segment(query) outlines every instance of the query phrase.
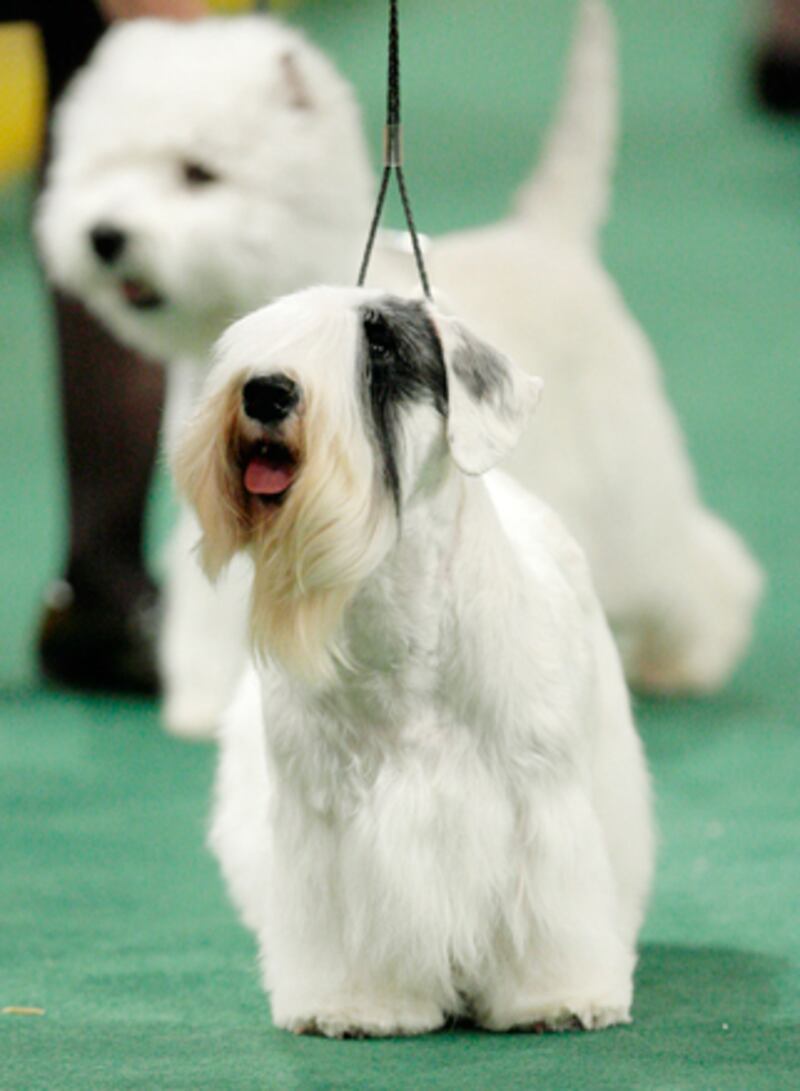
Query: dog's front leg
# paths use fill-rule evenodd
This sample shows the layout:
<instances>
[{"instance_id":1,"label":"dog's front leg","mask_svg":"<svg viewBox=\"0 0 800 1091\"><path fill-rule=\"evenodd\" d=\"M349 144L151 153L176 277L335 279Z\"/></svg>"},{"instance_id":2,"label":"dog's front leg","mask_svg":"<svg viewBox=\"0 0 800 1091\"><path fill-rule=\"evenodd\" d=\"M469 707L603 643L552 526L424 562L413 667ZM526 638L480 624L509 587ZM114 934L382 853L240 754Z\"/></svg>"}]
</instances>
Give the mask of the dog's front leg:
<instances>
[{"instance_id":1,"label":"dog's front leg","mask_svg":"<svg viewBox=\"0 0 800 1091\"><path fill-rule=\"evenodd\" d=\"M238 556L213 586L203 573L195 554L201 531L189 508L183 507L168 550L164 613L160 638L160 664L164 691L163 720L169 732L183 737L208 738L213 736L246 660L247 599L250 580L249 561Z\"/></svg>"},{"instance_id":2,"label":"dog's front leg","mask_svg":"<svg viewBox=\"0 0 800 1091\"><path fill-rule=\"evenodd\" d=\"M430 1032L443 1026L444 1018L441 1008L429 997L412 995L376 981L344 980L339 983L327 982L327 988L320 991L318 984L307 981L308 993L302 994L297 983L290 989L273 988L271 995L272 1018L275 1025L298 1034L319 1035L335 1038L357 1038L411 1036Z\"/></svg>"},{"instance_id":3,"label":"dog's front leg","mask_svg":"<svg viewBox=\"0 0 800 1091\"><path fill-rule=\"evenodd\" d=\"M413 957L398 958L397 950L407 950L402 938L403 923L385 913L386 900L374 883L376 876L365 857L355 864L347 856L352 838L333 822L301 816L299 807L286 808L286 794L273 810L275 822L265 927L259 932L265 987L269 991L274 1025L298 1034L316 1034L332 1037L375 1037L416 1035L436 1029L444 1023L442 1006L431 983L425 979Z\"/></svg>"},{"instance_id":4,"label":"dog's front leg","mask_svg":"<svg viewBox=\"0 0 800 1091\"><path fill-rule=\"evenodd\" d=\"M499 932L492 965L476 996L475 1009L479 1023L489 1029L558 1030L572 1028L597 1029L630 1020L635 952L624 939L616 889L602 831L587 794L578 785L563 785L558 788L539 786L521 837L519 877Z\"/></svg>"}]
</instances>

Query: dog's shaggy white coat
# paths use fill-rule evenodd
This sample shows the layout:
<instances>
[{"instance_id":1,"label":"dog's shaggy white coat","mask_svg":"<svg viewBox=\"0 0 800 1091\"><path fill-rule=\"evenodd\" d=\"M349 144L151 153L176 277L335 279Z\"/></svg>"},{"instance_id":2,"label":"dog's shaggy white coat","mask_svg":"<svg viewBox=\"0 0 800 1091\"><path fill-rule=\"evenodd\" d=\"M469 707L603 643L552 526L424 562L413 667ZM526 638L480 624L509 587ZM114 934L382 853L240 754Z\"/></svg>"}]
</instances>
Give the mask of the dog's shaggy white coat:
<instances>
[{"instance_id":1,"label":"dog's shaggy white coat","mask_svg":"<svg viewBox=\"0 0 800 1091\"><path fill-rule=\"evenodd\" d=\"M331 1036L413 1034L435 1029L450 1015L466 1014L488 1029L599 1028L630 1019L635 944L650 880L653 848L647 776L618 655L580 551L551 511L498 471L477 478L513 446L538 395L539 384L430 305L415 304L430 335L403 341L404 305L371 290L313 289L244 318L226 333L203 399L174 456L178 481L201 518L203 563L215 574L236 550L248 550L256 567L250 612L259 670L247 673L221 732L212 843L243 921L257 934L276 1025ZM298 473L284 501L266 510L242 485L246 453L262 440L288 443L298 454ZM297 383L303 397L288 421L261 429L241 408L245 383L280 373ZM365 357L364 313L384 319L392 349L385 379L373 374L383 361ZM420 365L426 354L446 369L446 398L439 400L412 374L413 397L403 395L401 373L436 374ZM384 471L387 448L397 457L399 491L393 497ZM385 382L376 400L364 392ZM396 407L385 417L374 405Z\"/></svg>"},{"instance_id":2,"label":"dog's shaggy white coat","mask_svg":"<svg viewBox=\"0 0 800 1091\"><path fill-rule=\"evenodd\" d=\"M230 319L284 292L315 282L352 283L371 210L371 181L354 100L343 80L306 41L274 20L247 19L180 25L145 23L113 30L67 96L56 117L54 160L39 212L38 233L48 267L58 283L81 296L117 333L142 349L173 358L170 420L183 420L209 358L211 343ZM538 428L525 436L508 463L511 474L553 505L586 551L601 600L618 639L629 680L640 689L666 693L711 692L726 681L748 644L762 577L738 536L704 506L677 422L666 398L654 354L597 257L597 236L605 214L616 129L616 79L613 31L600 0L585 0L564 102L539 169L521 193L514 212L500 224L434 239L427 258L435 289L484 336L545 380L547 393ZM243 659L247 565L237 564L212 594L191 555L197 525L185 512L171 549L162 655L168 727L182 734L207 734L217 721ZM371 282L405 292L416 282L411 259L379 246ZM109 223L126 231L126 251L110 265L97 260L88 241L92 226ZM163 305L135 310L122 288L127 278L139 295L154 289ZM186 164L209 168L215 181L186 184Z\"/></svg>"}]
</instances>

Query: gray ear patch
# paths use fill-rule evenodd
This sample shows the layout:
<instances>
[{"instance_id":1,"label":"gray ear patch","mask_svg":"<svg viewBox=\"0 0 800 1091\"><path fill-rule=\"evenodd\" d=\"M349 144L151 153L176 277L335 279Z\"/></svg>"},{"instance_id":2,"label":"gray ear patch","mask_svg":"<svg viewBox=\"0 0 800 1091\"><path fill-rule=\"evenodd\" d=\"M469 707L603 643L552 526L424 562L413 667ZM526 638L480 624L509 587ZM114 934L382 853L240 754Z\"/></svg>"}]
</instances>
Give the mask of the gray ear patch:
<instances>
[{"instance_id":1,"label":"gray ear patch","mask_svg":"<svg viewBox=\"0 0 800 1091\"><path fill-rule=\"evenodd\" d=\"M495 352L476 339L469 338L469 343L464 342L453 350L452 369L455 376L463 384L469 395L477 401L496 399L509 385L506 370Z\"/></svg>"},{"instance_id":2,"label":"gray ear patch","mask_svg":"<svg viewBox=\"0 0 800 1091\"><path fill-rule=\"evenodd\" d=\"M448 387L448 440L453 460L465 474L481 474L492 468L513 449L539 396L541 381L529 375L502 353L489 346L454 319L432 312L440 334Z\"/></svg>"}]
</instances>

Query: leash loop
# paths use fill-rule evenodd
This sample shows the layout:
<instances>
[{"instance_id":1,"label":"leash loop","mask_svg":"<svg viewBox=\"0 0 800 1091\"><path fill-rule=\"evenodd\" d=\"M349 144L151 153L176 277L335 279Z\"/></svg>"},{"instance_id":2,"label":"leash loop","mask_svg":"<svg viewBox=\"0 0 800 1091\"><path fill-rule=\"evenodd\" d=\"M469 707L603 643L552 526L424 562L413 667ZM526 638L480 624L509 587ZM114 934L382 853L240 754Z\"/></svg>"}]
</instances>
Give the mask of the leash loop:
<instances>
[{"instance_id":1,"label":"leash loop","mask_svg":"<svg viewBox=\"0 0 800 1091\"><path fill-rule=\"evenodd\" d=\"M396 174L398 187L405 217L411 240L420 281L426 298L431 300L431 292L413 216L403 170L402 129L400 118L400 90L398 4L397 0L389 0L389 36L386 123L384 129L384 166L374 215L369 229L368 238L357 281L359 288L364 284L392 172Z\"/></svg>"}]
</instances>

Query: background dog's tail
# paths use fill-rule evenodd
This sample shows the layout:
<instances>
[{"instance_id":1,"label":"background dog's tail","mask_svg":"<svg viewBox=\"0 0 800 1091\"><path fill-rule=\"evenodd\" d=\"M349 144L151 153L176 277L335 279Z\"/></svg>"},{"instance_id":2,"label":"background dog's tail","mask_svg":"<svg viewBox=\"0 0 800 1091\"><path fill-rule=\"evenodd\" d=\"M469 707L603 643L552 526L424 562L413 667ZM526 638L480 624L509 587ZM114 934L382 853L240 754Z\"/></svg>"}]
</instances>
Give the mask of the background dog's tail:
<instances>
[{"instance_id":1,"label":"background dog's tail","mask_svg":"<svg viewBox=\"0 0 800 1091\"><path fill-rule=\"evenodd\" d=\"M515 208L518 217L535 221L538 226L589 245L593 244L606 217L610 196L610 183L616 147L618 107L617 53L615 28L611 14L603 0L582 0L567 73L565 89L541 159L533 178L525 184L517 196Z\"/></svg>"}]
</instances>

